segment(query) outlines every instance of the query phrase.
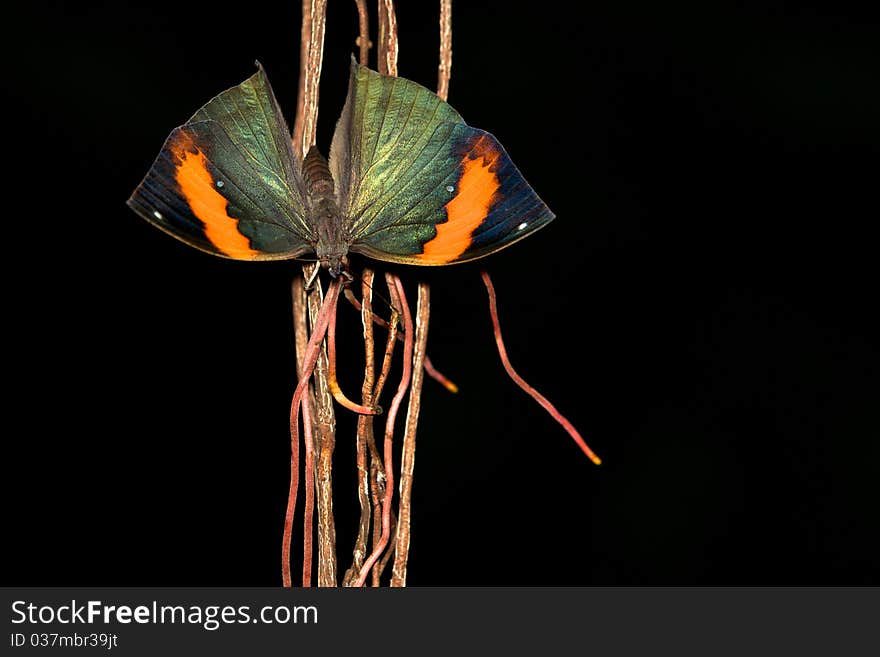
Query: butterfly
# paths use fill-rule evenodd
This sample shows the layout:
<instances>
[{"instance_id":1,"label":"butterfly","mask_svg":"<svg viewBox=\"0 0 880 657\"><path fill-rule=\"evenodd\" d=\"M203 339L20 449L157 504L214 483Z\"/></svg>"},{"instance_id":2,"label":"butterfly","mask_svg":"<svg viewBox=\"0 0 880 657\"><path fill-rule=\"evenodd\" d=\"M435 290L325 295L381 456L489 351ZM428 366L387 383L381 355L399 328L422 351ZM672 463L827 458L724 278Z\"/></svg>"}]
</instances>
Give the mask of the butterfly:
<instances>
[{"instance_id":1,"label":"butterfly","mask_svg":"<svg viewBox=\"0 0 880 657\"><path fill-rule=\"evenodd\" d=\"M169 135L154 163L127 203L132 209L149 222L187 244L214 255L241 260L301 259L312 254L333 277L348 273L348 254L359 253L376 260L415 265L444 265L482 258L523 238L549 223L555 216L531 188L494 135L467 125L456 110L425 87L403 78L386 76L360 65L352 58L348 94L332 139L329 162L314 146L303 159L295 155L289 130L262 66L257 62L257 72L242 83L217 95Z\"/></svg>"}]
</instances>

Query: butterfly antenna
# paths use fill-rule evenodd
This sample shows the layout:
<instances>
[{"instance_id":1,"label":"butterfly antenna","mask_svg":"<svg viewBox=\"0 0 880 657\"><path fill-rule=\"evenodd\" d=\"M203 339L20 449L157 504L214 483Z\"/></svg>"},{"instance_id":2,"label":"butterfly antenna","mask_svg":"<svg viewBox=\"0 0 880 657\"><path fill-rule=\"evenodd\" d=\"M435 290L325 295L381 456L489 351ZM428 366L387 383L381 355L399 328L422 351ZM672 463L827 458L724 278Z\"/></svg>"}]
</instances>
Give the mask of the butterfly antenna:
<instances>
[{"instance_id":1,"label":"butterfly antenna","mask_svg":"<svg viewBox=\"0 0 880 657\"><path fill-rule=\"evenodd\" d=\"M456 393L460 390L457 385L436 369L429 357L425 355L423 366L424 371L432 378L443 386L450 392ZM346 298L360 313L362 310L361 303L350 289L346 288L344 292ZM374 323L385 328L389 327L388 322L371 311L371 315ZM400 333L397 338L402 343L405 339L404 334Z\"/></svg>"},{"instance_id":2,"label":"butterfly antenna","mask_svg":"<svg viewBox=\"0 0 880 657\"><path fill-rule=\"evenodd\" d=\"M490 309L496 344L502 362L505 369L514 382L534 399L565 429L590 460L598 466L602 460L591 450L575 427L542 395L532 387L515 371L508 358L501 334L500 323L498 316L495 290L488 272L482 271L481 275L488 292Z\"/></svg>"}]
</instances>

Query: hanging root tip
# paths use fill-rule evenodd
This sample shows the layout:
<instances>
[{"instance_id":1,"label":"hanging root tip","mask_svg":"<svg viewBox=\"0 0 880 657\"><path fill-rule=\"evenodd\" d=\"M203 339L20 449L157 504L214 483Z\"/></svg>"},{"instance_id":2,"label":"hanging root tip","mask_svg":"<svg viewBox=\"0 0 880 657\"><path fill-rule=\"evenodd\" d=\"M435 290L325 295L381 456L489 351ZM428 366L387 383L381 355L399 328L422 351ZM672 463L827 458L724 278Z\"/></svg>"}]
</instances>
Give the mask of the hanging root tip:
<instances>
[{"instance_id":1,"label":"hanging root tip","mask_svg":"<svg viewBox=\"0 0 880 657\"><path fill-rule=\"evenodd\" d=\"M542 395L525 381L514 369L508 358L501 334L500 323L497 311L497 303L495 290L488 272L483 271L481 274L488 293L490 313L494 331L497 349L503 365L506 371L513 381L545 409L555 421L561 425L576 443L583 453L596 465L601 465L601 460L588 446L572 423L566 418Z\"/></svg>"},{"instance_id":2,"label":"hanging root tip","mask_svg":"<svg viewBox=\"0 0 880 657\"><path fill-rule=\"evenodd\" d=\"M335 400L342 406L356 413L364 415L378 415L382 414L383 410L380 406L368 406L356 403L348 399L340 389L331 369L330 378L328 382L328 387Z\"/></svg>"},{"instance_id":3,"label":"hanging root tip","mask_svg":"<svg viewBox=\"0 0 880 657\"><path fill-rule=\"evenodd\" d=\"M446 388L450 393L457 393L459 390L458 386L435 368L432 363L429 357L426 355L424 359L423 366L426 373Z\"/></svg>"},{"instance_id":4,"label":"hanging root tip","mask_svg":"<svg viewBox=\"0 0 880 657\"><path fill-rule=\"evenodd\" d=\"M601 465L602 459L596 455L586 443L579 433L570 422L559 413L548 401L545 408L550 414L569 434L584 454L596 465Z\"/></svg>"}]
</instances>

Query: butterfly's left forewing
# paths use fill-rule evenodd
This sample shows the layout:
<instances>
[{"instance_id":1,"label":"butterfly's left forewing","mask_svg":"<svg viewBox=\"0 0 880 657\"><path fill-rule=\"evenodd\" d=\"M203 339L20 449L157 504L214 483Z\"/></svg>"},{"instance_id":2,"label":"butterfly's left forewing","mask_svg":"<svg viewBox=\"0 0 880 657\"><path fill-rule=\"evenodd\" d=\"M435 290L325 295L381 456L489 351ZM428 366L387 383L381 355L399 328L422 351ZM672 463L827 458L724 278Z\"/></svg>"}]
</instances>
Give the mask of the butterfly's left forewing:
<instances>
[{"instance_id":1,"label":"butterfly's left forewing","mask_svg":"<svg viewBox=\"0 0 880 657\"><path fill-rule=\"evenodd\" d=\"M490 134L466 125L455 111L432 92L410 81L382 75L353 64L348 99L334 136L330 165L339 184L341 207L348 222L350 249L380 260L421 265L442 265L470 260L490 254L526 236L550 222L555 217L528 184L498 141Z\"/></svg>"},{"instance_id":2,"label":"butterfly's left forewing","mask_svg":"<svg viewBox=\"0 0 880 657\"><path fill-rule=\"evenodd\" d=\"M127 202L137 213L164 231L201 250L229 258L249 260L279 259L297 257L310 251L315 240L314 232L306 220L300 171L296 165L288 131L263 69L241 84L218 95L195 113L188 122L171 132L151 169Z\"/></svg>"}]
</instances>

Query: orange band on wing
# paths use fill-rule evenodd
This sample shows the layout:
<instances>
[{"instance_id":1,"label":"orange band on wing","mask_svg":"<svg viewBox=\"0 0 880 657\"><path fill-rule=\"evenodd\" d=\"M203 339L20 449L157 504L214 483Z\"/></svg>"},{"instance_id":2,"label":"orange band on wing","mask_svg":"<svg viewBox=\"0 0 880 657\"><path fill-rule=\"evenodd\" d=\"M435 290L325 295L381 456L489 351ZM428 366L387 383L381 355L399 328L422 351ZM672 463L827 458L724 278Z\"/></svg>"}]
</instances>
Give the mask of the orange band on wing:
<instances>
[{"instance_id":1,"label":"orange band on wing","mask_svg":"<svg viewBox=\"0 0 880 657\"><path fill-rule=\"evenodd\" d=\"M175 175L181 191L194 215L203 222L206 238L220 251L231 258L249 259L261 253L252 249L248 238L238 231L238 221L227 213L228 201L215 189L213 178L207 168L207 160L204 154L190 141L183 140L172 146L173 152L179 160Z\"/></svg>"},{"instance_id":2,"label":"orange band on wing","mask_svg":"<svg viewBox=\"0 0 880 657\"><path fill-rule=\"evenodd\" d=\"M448 221L436 226L437 233L435 237L423 245L423 253L417 256L419 260L443 264L454 261L462 255L470 246L472 233L488 216L495 194L499 187L499 182L495 172L490 169L500 154L484 136L474 144L471 151L462 162L462 173L458 183L458 192L446 205Z\"/></svg>"}]
</instances>

